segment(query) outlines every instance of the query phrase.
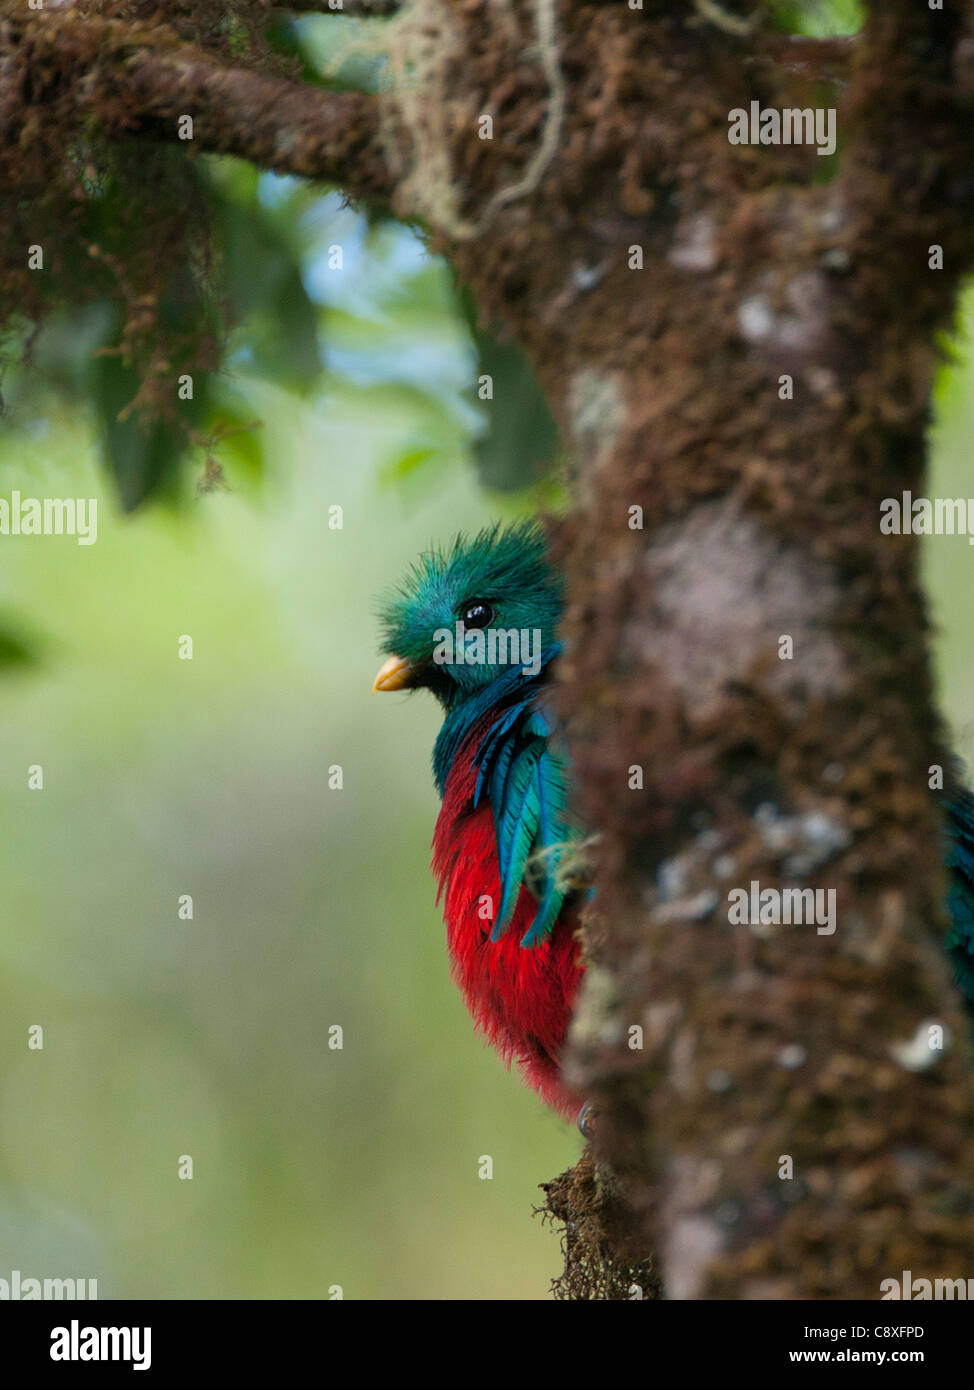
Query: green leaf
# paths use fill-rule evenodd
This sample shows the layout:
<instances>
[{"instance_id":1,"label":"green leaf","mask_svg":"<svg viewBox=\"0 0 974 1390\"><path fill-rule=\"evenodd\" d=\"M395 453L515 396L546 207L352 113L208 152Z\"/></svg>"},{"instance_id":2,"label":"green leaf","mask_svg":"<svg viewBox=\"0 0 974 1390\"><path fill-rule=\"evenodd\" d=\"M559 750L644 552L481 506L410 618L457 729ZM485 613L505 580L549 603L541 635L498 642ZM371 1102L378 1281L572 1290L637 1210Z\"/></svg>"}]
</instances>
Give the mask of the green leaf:
<instances>
[{"instance_id":1,"label":"green leaf","mask_svg":"<svg viewBox=\"0 0 974 1390\"><path fill-rule=\"evenodd\" d=\"M380 485L385 486L393 482L403 482L416 473L426 463L443 452L438 447L430 445L419 445L397 455L391 462L382 468L379 479Z\"/></svg>"},{"instance_id":2,"label":"green leaf","mask_svg":"<svg viewBox=\"0 0 974 1390\"><path fill-rule=\"evenodd\" d=\"M461 306L471 331L478 354L478 377L488 375L492 382L492 400L483 402L486 430L473 443L473 453L483 486L500 490L518 490L538 481L547 471L560 450L557 426L527 358L515 344L502 341L479 325L469 295L461 294Z\"/></svg>"},{"instance_id":3,"label":"green leaf","mask_svg":"<svg viewBox=\"0 0 974 1390\"><path fill-rule=\"evenodd\" d=\"M785 32L821 37L857 33L862 27L864 20L863 6L859 0L772 0L769 7L772 26Z\"/></svg>"},{"instance_id":4,"label":"green leaf","mask_svg":"<svg viewBox=\"0 0 974 1390\"><path fill-rule=\"evenodd\" d=\"M233 341L242 345L260 374L293 390L306 391L318 382L322 366L318 342L318 310L306 292L301 273L299 248L285 218L266 213L258 202L256 181L248 186L238 179L232 184L223 176L213 187L215 217L223 250L223 277L232 317L241 325Z\"/></svg>"},{"instance_id":5,"label":"green leaf","mask_svg":"<svg viewBox=\"0 0 974 1390\"><path fill-rule=\"evenodd\" d=\"M384 489L393 489L404 495L410 495L417 499L428 496L433 480L446 471L450 464L450 455L435 441L417 440L409 443L403 452L397 452L394 457L380 468L378 476L379 486Z\"/></svg>"},{"instance_id":6,"label":"green leaf","mask_svg":"<svg viewBox=\"0 0 974 1390\"><path fill-rule=\"evenodd\" d=\"M35 645L15 628L8 625L6 618L0 620L0 668L37 665L38 659Z\"/></svg>"},{"instance_id":7,"label":"green leaf","mask_svg":"<svg viewBox=\"0 0 974 1390\"><path fill-rule=\"evenodd\" d=\"M135 411L120 420L118 415L131 403L141 384L134 367L125 365L118 356L101 356L94 359L91 381L91 391L99 423L105 461L114 479L122 507L127 512L133 511L148 498L174 489L180 461L187 451L189 440L185 431L161 422L145 423ZM206 382L197 377L194 383L194 400L179 403L188 424L198 423L205 405Z\"/></svg>"},{"instance_id":8,"label":"green leaf","mask_svg":"<svg viewBox=\"0 0 974 1390\"><path fill-rule=\"evenodd\" d=\"M322 366L318 343L318 311L306 292L297 266L288 277L277 300L275 328L255 344L255 360L268 374L295 389L308 390L319 380Z\"/></svg>"}]
</instances>

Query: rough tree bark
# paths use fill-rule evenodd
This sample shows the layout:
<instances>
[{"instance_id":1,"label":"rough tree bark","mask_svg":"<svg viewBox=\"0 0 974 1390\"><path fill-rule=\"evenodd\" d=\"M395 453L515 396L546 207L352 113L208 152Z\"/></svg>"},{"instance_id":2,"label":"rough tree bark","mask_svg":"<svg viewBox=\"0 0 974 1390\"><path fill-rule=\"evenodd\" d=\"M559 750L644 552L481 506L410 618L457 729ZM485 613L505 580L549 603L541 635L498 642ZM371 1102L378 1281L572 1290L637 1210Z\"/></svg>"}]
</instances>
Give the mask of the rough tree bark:
<instances>
[{"instance_id":1,"label":"rough tree bark","mask_svg":"<svg viewBox=\"0 0 974 1390\"><path fill-rule=\"evenodd\" d=\"M598 910L589 932L590 974L567 1060L573 1077L598 1103L594 1156L550 1188L550 1207L569 1223L568 1295L626 1298L633 1282L673 1297L879 1297L879 1280L902 1270L963 1277L974 1249L974 1100L966 1029L943 957L939 814L927 769L948 760L932 698L914 538L879 534L879 500L923 488L925 429L937 331L949 325L959 278L972 264L974 0L933 11L916 0L872 0L865 29L854 41L790 41L704 3L646 0L643 8L559 0L414 0L388 32L401 85L382 99L327 93L216 62L179 37L163 42L155 5L138 6L144 33L96 5L5 20L5 59L74 92L84 111L115 134L174 140L177 116L194 114L196 148L237 153L267 167L338 182L351 197L385 198L401 216L423 218L487 321L503 326L528 352L575 453L575 508L554 539L570 583L559 700L570 732L582 818L600 832ZM755 99L764 107L837 105L841 150L836 168L808 148L731 146L727 114ZM753 881L836 890L839 928L729 926L726 893ZM918 1067L908 1045L928 1019L945 1024L950 1044ZM793 638L794 660L778 660L780 636ZM943 247L943 270L928 269L930 246ZM793 399L779 398L781 376L793 378ZM794 1179L778 1177L783 1155L793 1159ZM493 139L480 139L482 115L493 117Z\"/></svg>"}]
</instances>

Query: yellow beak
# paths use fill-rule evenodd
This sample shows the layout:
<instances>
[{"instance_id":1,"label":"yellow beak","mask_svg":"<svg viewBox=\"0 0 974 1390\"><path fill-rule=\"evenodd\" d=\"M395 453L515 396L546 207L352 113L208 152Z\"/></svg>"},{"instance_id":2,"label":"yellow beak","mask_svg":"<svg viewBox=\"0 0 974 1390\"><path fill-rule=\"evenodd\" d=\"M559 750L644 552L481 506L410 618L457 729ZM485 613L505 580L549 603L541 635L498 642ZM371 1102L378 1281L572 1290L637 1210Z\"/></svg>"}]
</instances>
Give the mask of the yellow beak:
<instances>
[{"instance_id":1,"label":"yellow beak","mask_svg":"<svg viewBox=\"0 0 974 1390\"><path fill-rule=\"evenodd\" d=\"M381 691L395 691L408 688L414 669L406 659L392 655L382 666L376 675L372 688L373 693Z\"/></svg>"}]
</instances>

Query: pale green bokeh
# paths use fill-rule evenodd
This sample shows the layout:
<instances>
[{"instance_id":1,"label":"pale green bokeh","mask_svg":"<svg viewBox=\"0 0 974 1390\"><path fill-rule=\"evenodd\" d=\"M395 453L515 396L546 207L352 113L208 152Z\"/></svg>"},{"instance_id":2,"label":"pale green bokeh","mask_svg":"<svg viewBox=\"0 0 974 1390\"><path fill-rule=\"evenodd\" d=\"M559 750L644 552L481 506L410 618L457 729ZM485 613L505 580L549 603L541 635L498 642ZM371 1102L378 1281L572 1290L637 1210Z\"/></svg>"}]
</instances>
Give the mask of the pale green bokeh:
<instances>
[{"instance_id":1,"label":"pale green bokeh","mask_svg":"<svg viewBox=\"0 0 974 1390\"><path fill-rule=\"evenodd\" d=\"M956 750L970 768L974 769L974 546L966 536L925 537L922 548L924 573L935 630L934 653L943 709L950 722ZM974 354L971 347L974 336L974 287L963 296L951 358L940 373L934 395L935 421L931 434L932 468L927 494L931 497L974 499ZM974 534L974 501L968 501L969 524Z\"/></svg>"},{"instance_id":2,"label":"pale green bokeh","mask_svg":"<svg viewBox=\"0 0 974 1390\"><path fill-rule=\"evenodd\" d=\"M156 510L120 519L79 418L0 451L7 494L100 496L98 543L84 548L68 537L1 537L3 611L28 616L42 634L43 666L0 683L0 813L4 920L0 951L0 1272L97 1278L102 1297L324 1297L339 1284L347 1297L539 1297L559 1267L558 1240L530 1215L539 1184L574 1160L579 1136L542 1108L479 1042L452 981L427 857L437 801L429 772L437 709L426 697L370 695L378 660L373 602L425 545L497 516L461 455L415 498L376 481L412 424L405 410L370 410L339 392L308 406L271 391L249 390L276 462L266 487L192 498L179 516ZM44 1025L44 1051L27 1050L28 1025ZM194 920L177 920L177 897L193 894ZM28 791L27 767L43 766L44 790ZM193 636L193 660L176 659L180 635ZM193 1180L176 1177L181 1154L194 1157ZM344 1050L328 1048L332 1024L344 1028ZM343 529L328 529L329 506L343 507ZM493 1157L494 1179L478 1178L480 1156ZM344 788L329 790L329 768L341 765Z\"/></svg>"}]
</instances>

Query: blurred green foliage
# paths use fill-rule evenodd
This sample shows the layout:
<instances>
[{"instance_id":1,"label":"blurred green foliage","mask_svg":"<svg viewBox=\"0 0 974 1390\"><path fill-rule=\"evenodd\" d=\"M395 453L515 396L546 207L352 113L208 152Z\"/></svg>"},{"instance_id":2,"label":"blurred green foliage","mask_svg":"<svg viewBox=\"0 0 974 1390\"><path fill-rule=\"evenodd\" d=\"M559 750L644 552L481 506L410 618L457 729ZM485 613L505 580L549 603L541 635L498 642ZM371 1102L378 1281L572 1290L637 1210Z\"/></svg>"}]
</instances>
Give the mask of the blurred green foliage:
<instances>
[{"instance_id":1,"label":"blurred green foliage","mask_svg":"<svg viewBox=\"0 0 974 1390\"><path fill-rule=\"evenodd\" d=\"M469 452L478 423L475 356L444 266L429 259L416 237L275 178L254 180L232 163L212 174L228 201L242 196L302 247L302 280L325 367L313 385L273 369L273 328L261 320L261 296L230 342L232 373L215 380L203 428L251 424L218 448L225 486L204 492L204 449L170 488L170 505L123 516L101 463L98 413L42 370L40 382L13 381L0 449L0 494L99 497L99 541L85 548L69 537L2 537L0 658L34 654L35 666L9 665L0 688L0 822L5 890L0 956L0 1270L97 1278L102 1297L324 1297L338 1283L348 1297L539 1297L560 1267L557 1239L530 1216L539 1183L571 1162L580 1144L478 1041L450 976L427 854L437 804L428 763L438 719L431 701L368 694L377 662L373 601L428 544L537 502L531 492L506 505L479 492ZM27 1028L44 1026L44 1051L27 1050ZM44 790L28 791L27 766L44 767ZM193 1181L177 1179L179 1155L194 1156ZM176 916L181 893L194 895L193 921ZM180 635L194 637L193 661L176 659ZM78 348L97 343L105 325L91 321ZM480 1155L494 1157L495 1179L478 1179ZM329 1025L344 1027L344 1050L329 1049ZM330 506L343 507L343 529L327 528ZM343 790L327 786L334 765L343 767ZM342 269L328 263L332 245L344 247Z\"/></svg>"},{"instance_id":2,"label":"blurred green foliage","mask_svg":"<svg viewBox=\"0 0 974 1390\"><path fill-rule=\"evenodd\" d=\"M467 449L485 487L522 488L527 477L541 481L556 455L558 440L553 420L524 354L477 324L468 300L457 297L445 267L423 263L421 245L394 222L343 215L339 194L323 198L298 181L264 176L237 160L203 160L213 263L211 295L223 305L219 319L230 326L219 373L192 372L192 397L178 400L178 418L160 418L133 410L142 382L136 363L119 352L120 313L107 299L56 315L39 336L28 367L8 367L4 383L6 430L50 404L70 399L91 410L105 462L125 511L134 510L148 498L175 500L183 472L202 468L206 455L245 459L256 474L264 467L262 435L241 428L253 422L238 385L245 374L304 395L318 385L324 356L334 372L375 400L409 396L416 415L415 437L397 460L392 474L405 479L421 466L445 463L449 455ZM349 288L349 273L373 247L387 271L379 284ZM196 302L174 294L161 311L191 330ZM492 375L497 411L479 401L476 382L483 372ZM456 359L446 377L440 369L446 350ZM327 226L338 240L322 241Z\"/></svg>"},{"instance_id":3,"label":"blurred green foliage","mask_svg":"<svg viewBox=\"0 0 974 1390\"><path fill-rule=\"evenodd\" d=\"M827 36L857 33L864 21L863 7L859 0L771 0L770 8L777 24L783 31L818 36Z\"/></svg>"},{"instance_id":4,"label":"blurred green foliage","mask_svg":"<svg viewBox=\"0 0 974 1390\"><path fill-rule=\"evenodd\" d=\"M521 351L512 341L500 339L479 325L470 294L464 292L459 297L459 307L468 326L477 356L478 379L489 385L488 406L480 432L473 442L474 456L481 482L487 487L517 490L546 476L559 454L559 436L555 421L530 364Z\"/></svg>"}]
</instances>

